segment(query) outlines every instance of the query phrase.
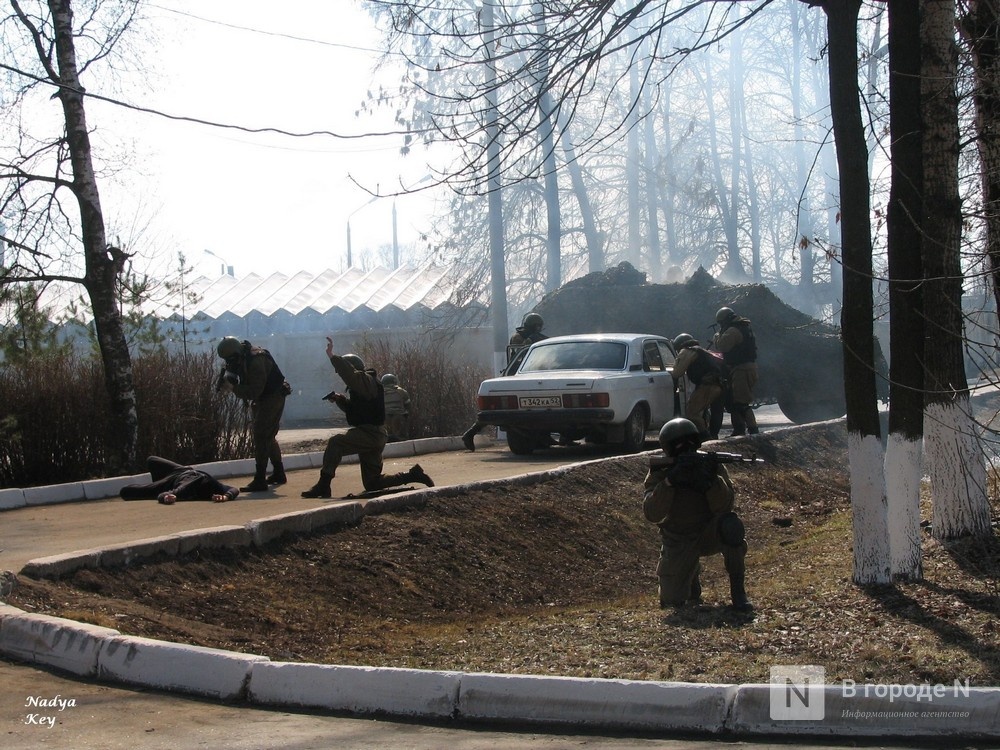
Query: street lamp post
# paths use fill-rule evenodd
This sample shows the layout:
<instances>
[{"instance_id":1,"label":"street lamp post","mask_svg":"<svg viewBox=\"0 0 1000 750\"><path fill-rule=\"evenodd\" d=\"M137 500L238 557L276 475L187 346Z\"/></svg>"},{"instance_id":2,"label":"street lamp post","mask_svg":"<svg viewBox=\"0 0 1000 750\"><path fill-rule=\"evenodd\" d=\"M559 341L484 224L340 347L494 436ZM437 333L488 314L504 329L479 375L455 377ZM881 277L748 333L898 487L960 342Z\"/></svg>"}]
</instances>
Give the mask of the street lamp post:
<instances>
[{"instance_id":1,"label":"street lamp post","mask_svg":"<svg viewBox=\"0 0 1000 750\"><path fill-rule=\"evenodd\" d=\"M380 198L382 196L375 195L363 204L359 206L350 213L347 220L346 227L347 253L347 268L349 269L353 266L352 257L351 232L350 222L354 215Z\"/></svg>"}]
</instances>

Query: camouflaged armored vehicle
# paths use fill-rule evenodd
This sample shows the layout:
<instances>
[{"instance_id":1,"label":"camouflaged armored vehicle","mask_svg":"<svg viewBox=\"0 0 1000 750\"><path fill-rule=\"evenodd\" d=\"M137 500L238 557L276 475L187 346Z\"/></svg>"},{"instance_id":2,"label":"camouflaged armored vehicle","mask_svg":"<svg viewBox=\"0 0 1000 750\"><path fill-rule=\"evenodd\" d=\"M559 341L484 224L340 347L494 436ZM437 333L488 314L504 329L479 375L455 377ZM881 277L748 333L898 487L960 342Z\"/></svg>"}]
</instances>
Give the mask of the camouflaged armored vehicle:
<instances>
[{"instance_id":1,"label":"camouflaged armored vehicle","mask_svg":"<svg viewBox=\"0 0 1000 750\"><path fill-rule=\"evenodd\" d=\"M838 330L787 305L761 284L722 285L701 268L686 283L652 284L628 263L571 281L543 298L533 311L543 315L546 335L553 336L592 332L643 331L672 338L683 332L690 333L705 346L711 341L716 311L725 305L751 321L758 346L759 383L755 393L760 403L777 403L785 417L798 424L842 417L846 411L843 383L843 353Z\"/></svg>"}]
</instances>

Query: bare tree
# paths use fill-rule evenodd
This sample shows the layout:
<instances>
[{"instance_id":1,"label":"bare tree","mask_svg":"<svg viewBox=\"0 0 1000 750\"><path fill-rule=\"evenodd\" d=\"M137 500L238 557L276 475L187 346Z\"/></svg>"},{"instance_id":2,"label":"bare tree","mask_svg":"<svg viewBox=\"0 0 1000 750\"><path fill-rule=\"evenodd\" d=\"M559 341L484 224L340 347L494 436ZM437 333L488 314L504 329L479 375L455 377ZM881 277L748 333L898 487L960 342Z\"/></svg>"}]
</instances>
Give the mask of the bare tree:
<instances>
[{"instance_id":1,"label":"bare tree","mask_svg":"<svg viewBox=\"0 0 1000 750\"><path fill-rule=\"evenodd\" d=\"M872 268L872 233L870 219L868 153L858 91L857 28L861 0L827 0L820 4L827 16L831 103L840 182L844 300L841 316L844 357L844 372L854 537L854 581L861 584L884 583L890 581L886 496L878 414L874 359Z\"/></svg>"},{"instance_id":2,"label":"bare tree","mask_svg":"<svg viewBox=\"0 0 1000 750\"><path fill-rule=\"evenodd\" d=\"M956 82L957 53L954 29L956 17L954 0L924 0L921 6L921 109L923 116L923 166L922 254L924 273L924 309L934 314L926 320L925 350L926 395L924 427L934 505L933 533L940 539L990 534L990 517L984 459L971 415L969 392L964 367L961 248L962 221L961 202L958 187L959 138Z\"/></svg>"},{"instance_id":3,"label":"bare tree","mask_svg":"<svg viewBox=\"0 0 1000 750\"><path fill-rule=\"evenodd\" d=\"M138 425L131 361L116 293L118 283L129 255L107 237L85 108L86 94L80 74L111 55L134 19L136 3L87 3L81 21L75 24L72 0L29 1L9 0L11 12L2 22L6 68L20 83L12 106L37 106L40 93L59 103L65 127L62 135L46 142L26 124L22 126L16 146L2 150L0 212L8 226L4 239L14 251L0 278L0 283L67 281L83 285L92 308L112 416L110 471L135 466ZM80 59L76 41L83 39L88 57Z\"/></svg>"},{"instance_id":4,"label":"bare tree","mask_svg":"<svg viewBox=\"0 0 1000 750\"><path fill-rule=\"evenodd\" d=\"M921 202L923 194L923 173L920 98L920 17L919 0L893 0L888 6L891 186L887 217L887 242L890 310L890 403L886 460L886 476L891 566L893 578L918 581L922 576L920 516L920 487L922 475L923 401L923 357L924 323L921 244Z\"/></svg>"},{"instance_id":5,"label":"bare tree","mask_svg":"<svg viewBox=\"0 0 1000 750\"><path fill-rule=\"evenodd\" d=\"M1000 130L995 125L1000 119L1000 10L994 0L969 0L967 11L962 17L960 27L972 53L974 73L974 97L976 116L976 145L981 167L982 210L985 225L987 266L992 279L992 285L996 309L1000 312Z\"/></svg>"}]
</instances>

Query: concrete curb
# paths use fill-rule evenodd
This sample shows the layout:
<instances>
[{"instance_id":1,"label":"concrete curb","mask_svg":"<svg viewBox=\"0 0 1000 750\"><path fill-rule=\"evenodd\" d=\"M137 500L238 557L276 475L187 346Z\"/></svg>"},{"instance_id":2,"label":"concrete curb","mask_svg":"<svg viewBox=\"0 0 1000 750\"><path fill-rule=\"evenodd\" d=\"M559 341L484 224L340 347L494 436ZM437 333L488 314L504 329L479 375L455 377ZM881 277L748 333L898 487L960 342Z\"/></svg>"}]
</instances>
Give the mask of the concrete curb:
<instances>
[{"instance_id":1,"label":"concrete curb","mask_svg":"<svg viewBox=\"0 0 1000 750\"><path fill-rule=\"evenodd\" d=\"M270 661L267 657L194 646L182 645L140 637L114 636L104 640L98 656L97 676L102 679L133 685L186 693L230 701L244 698L252 667L256 663Z\"/></svg>"},{"instance_id":2,"label":"concrete curb","mask_svg":"<svg viewBox=\"0 0 1000 750\"><path fill-rule=\"evenodd\" d=\"M841 686L822 686L821 720L778 720L771 718L771 685L728 685L480 673L277 662L261 656L121 635L118 631L19 610L0 603L0 653L18 660L43 665L84 677L265 707L334 711L363 716L384 716L555 727L576 727L590 730L690 733L737 738L791 736L877 738L973 739L996 738L1000 704L1000 688L944 689L942 695L891 697L886 685L847 694Z\"/></svg>"},{"instance_id":3,"label":"concrete curb","mask_svg":"<svg viewBox=\"0 0 1000 750\"><path fill-rule=\"evenodd\" d=\"M458 699L461 673L455 672L297 663L272 663L253 665L247 692L249 702L261 705L342 711L354 714L386 714L398 716L448 719L454 715Z\"/></svg>"},{"instance_id":4,"label":"concrete curb","mask_svg":"<svg viewBox=\"0 0 1000 750\"><path fill-rule=\"evenodd\" d=\"M122 487L128 484L146 483L150 481L149 473L128 476L97 479L58 485L0 489L0 511L24 507L70 502L101 500L118 496ZM451 436L410 440L388 443L383 453L385 458L396 458L465 449L460 437ZM253 475L255 468L252 458L198 464L194 467L207 472L218 479ZM322 467L323 451L287 455L283 457L286 470L317 469ZM341 463L348 465L358 463L358 456L352 455L343 457Z\"/></svg>"}]
</instances>

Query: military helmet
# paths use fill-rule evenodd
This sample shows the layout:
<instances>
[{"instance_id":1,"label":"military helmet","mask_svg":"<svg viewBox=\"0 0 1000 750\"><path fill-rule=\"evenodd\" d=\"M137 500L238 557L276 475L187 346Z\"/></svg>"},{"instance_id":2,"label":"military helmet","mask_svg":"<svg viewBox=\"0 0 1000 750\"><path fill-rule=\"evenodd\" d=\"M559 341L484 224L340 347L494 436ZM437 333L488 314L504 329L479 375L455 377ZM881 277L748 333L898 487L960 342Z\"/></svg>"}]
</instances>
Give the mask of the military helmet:
<instances>
[{"instance_id":1,"label":"military helmet","mask_svg":"<svg viewBox=\"0 0 1000 750\"><path fill-rule=\"evenodd\" d=\"M701 445L702 439L697 426L689 420L684 418L676 418L667 422L661 429L659 433L659 442L663 451L670 456L675 456L685 448L689 450L695 450Z\"/></svg>"},{"instance_id":2,"label":"military helmet","mask_svg":"<svg viewBox=\"0 0 1000 750\"><path fill-rule=\"evenodd\" d=\"M224 359L228 359L241 353L243 348L242 343L236 338L231 336L227 336L222 339L218 345L217 350L219 356Z\"/></svg>"},{"instance_id":3,"label":"military helmet","mask_svg":"<svg viewBox=\"0 0 1000 750\"><path fill-rule=\"evenodd\" d=\"M382 376L380 380L383 386L393 386L398 385L398 380L397 376L391 373L387 373Z\"/></svg>"},{"instance_id":4,"label":"military helmet","mask_svg":"<svg viewBox=\"0 0 1000 750\"><path fill-rule=\"evenodd\" d=\"M523 318L522 327L529 332L536 332L542 330L544 323L542 316L537 313L529 313Z\"/></svg>"},{"instance_id":5,"label":"military helmet","mask_svg":"<svg viewBox=\"0 0 1000 750\"><path fill-rule=\"evenodd\" d=\"M363 360L358 355L351 353L342 355L342 359L349 363L357 370L363 371L365 367Z\"/></svg>"},{"instance_id":6,"label":"military helmet","mask_svg":"<svg viewBox=\"0 0 1000 750\"><path fill-rule=\"evenodd\" d=\"M698 341L690 333L681 333L674 338L672 342L675 352L687 347L698 344Z\"/></svg>"},{"instance_id":7,"label":"military helmet","mask_svg":"<svg viewBox=\"0 0 1000 750\"><path fill-rule=\"evenodd\" d=\"M734 310L728 307L721 307L716 314L716 323L720 325L724 325L732 321L737 316Z\"/></svg>"}]
</instances>

